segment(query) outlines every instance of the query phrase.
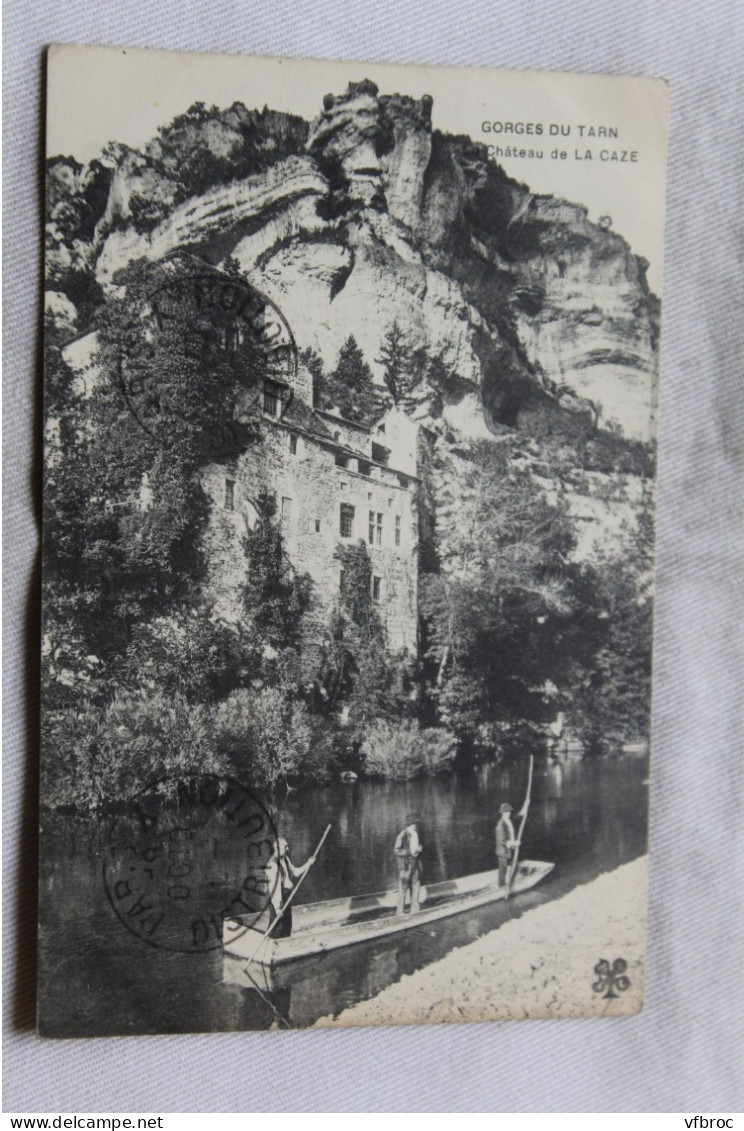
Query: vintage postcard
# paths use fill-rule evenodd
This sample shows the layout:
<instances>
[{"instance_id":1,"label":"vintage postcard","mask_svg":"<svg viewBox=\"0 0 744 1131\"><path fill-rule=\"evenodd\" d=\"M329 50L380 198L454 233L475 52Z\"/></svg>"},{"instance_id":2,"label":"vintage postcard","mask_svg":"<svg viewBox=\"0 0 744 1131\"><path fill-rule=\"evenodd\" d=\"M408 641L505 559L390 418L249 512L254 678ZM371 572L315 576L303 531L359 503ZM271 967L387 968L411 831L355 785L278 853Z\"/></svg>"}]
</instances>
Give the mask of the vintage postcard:
<instances>
[{"instance_id":1,"label":"vintage postcard","mask_svg":"<svg viewBox=\"0 0 744 1131\"><path fill-rule=\"evenodd\" d=\"M655 455L667 117L667 84L657 79L204 55L59 45L48 57L43 640L39 1032L53 1037L632 1014L642 1007L644 987Z\"/></svg>"}]
</instances>

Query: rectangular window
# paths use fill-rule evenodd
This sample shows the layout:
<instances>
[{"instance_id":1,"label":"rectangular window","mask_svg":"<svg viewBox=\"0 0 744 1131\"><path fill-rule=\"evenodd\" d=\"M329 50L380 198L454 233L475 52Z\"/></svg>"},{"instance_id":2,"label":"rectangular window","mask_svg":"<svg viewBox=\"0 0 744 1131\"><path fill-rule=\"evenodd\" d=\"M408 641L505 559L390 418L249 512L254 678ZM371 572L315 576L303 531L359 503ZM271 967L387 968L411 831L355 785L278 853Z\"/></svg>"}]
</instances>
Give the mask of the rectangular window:
<instances>
[{"instance_id":1,"label":"rectangular window","mask_svg":"<svg viewBox=\"0 0 744 1131\"><path fill-rule=\"evenodd\" d=\"M353 535L353 527L355 508L348 504L340 504L340 536L346 538L351 538Z\"/></svg>"},{"instance_id":2,"label":"rectangular window","mask_svg":"<svg viewBox=\"0 0 744 1131\"><path fill-rule=\"evenodd\" d=\"M371 454L374 461L381 464L387 464L389 456L389 452L387 448L372 442Z\"/></svg>"},{"instance_id":3,"label":"rectangular window","mask_svg":"<svg viewBox=\"0 0 744 1131\"><path fill-rule=\"evenodd\" d=\"M378 576L372 576L372 600L379 603L381 596L381 578Z\"/></svg>"},{"instance_id":4,"label":"rectangular window","mask_svg":"<svg viewBox=\"0 0 744 1131\"><path fill-rule=\"evenodd\" d=\"M395 545L398 546L401 544L401 520L400 516L395 516Z\"/></svg>"},{"instance_id":5,"label":"rectangular window","mask_svg":"<svg viewBox=\"0 0 744 1131\"><path fill-rule=\"evenodd\" d=\"M344 468L348 468L348 457L345 456L339 453L337 453L335 457L335 463L337 467Z\"/></svg>"},{"instance_id":6,"label":"rectangular window","mask_svg":"<svg viewBox=\"0 0 744 1131\"><path fill-rule=\"evenodd\" d=\"M292 499L288 497L282 497L281 504L281 521L284 526L291 522L292 508Z\"/></svg>"},{"instance_id":7,"label":"rectangular window","mask_svg":"<svg viewBox=\"0 0 744 1131\"><path fill-rule=\"evenodd\" d=\"M263 409L264 413L273 417L277 417L279 413L280 398L278 386L268 381L264 383Z\"/></svg>"},{"instance_id":8,"label":"rectangular window","mask_svg":"<svg viewBox=\"0 0 744 1131\"><path fill-rule=\"evenodd\" d=\"M321 529L321 523L320 519L315 519L315 533L319 533Z\"/></svg>"},{"instance_id":9,"label":"rectangular window","mask_svg":"<svg viewBox=\"0 0 744 1131\"><path fill-rule=\"evenodd\" d=\"M230 511L234 510L234 503L235 499L234 492L236 482L230 479L225 479L224 502L224 509Z\"/></svg>"},{"instance_id":10,"label":"rectangular window","mask_svg":"<svg viewBox=\"0 0 744 1131\"><path fill-rule=\"evenodd\" d=\"M339 575L339 590L342 594L344 592L345 578L345 572L342 568Z\"/></svg>"},{"instance_id":11,"label":"rectangular window","mask_svg":"<svg viewBox=\"0 0 744 1131\"><path fill-rule=\"evenodd\" d=\"M375 511L369 511L369 521L368 540L370 545L374 543L375 527Z\"/></svg>"},{"instance_id":12,"label":"rectangular window","mask_svg":"<svg viewBox=\"0 0 744 1131\"><path fill-rule=\"evenodd\" d=\"M290 435L290 454L297 454L298 438L296 434L292 433Z\"/></svg>"},{"instance_id":13,"label":"rectangular window","mask_svg":"<svg viewBox=\"0 0 744 1131\"><path fill-rule=\"evenodd\" d=\"M359 473L369 477L371 474L372 469L370 463L360 459L358 461L358 469Z\"/></svg>"},{"instance_id":14,"label":"rectangular window","mask_svg":"<svg viewBox=\"0 0 744 1131\"><path fill-rule=\"evenodd\" d=\"M377 545L382 545L382 523L383 517L382 513L378 512L376 518L376 541Z\"/></svg>"}]
</instances>

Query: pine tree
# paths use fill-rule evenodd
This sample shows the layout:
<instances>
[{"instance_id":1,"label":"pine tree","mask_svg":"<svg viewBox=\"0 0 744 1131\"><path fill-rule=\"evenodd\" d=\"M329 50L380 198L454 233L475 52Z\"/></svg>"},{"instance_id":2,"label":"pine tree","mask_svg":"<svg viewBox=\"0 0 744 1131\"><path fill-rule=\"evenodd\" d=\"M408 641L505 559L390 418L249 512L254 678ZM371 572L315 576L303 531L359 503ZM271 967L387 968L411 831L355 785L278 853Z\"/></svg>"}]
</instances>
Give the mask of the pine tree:
<instances>
[{"instance_id":1,"label":"pine tree","mask_svg":"<svg viewBox=\"0 0 744 1131\"><path fill-rule=\"evenodd\" d=\"M328 378L323 399L323 407L337 407L345 418L370 426L379 414L379 395L374 383L372 373L354 337L350 335L342 346L336 368Z\"/></svg>"},{"instance_id":2,"label":"pine tree","mask_svg":"<svg viewBox=\"0 0 744 1131\"><path fill-rule=\"evenodd\" d=\"M395 405L399 404L409 390L411 376L409 370L411 351L406 342L404 333L396 319L385 335L380 352L380 357L375 360L384 367L384 377L385 383Z\"/></svg>"}]
</instances>

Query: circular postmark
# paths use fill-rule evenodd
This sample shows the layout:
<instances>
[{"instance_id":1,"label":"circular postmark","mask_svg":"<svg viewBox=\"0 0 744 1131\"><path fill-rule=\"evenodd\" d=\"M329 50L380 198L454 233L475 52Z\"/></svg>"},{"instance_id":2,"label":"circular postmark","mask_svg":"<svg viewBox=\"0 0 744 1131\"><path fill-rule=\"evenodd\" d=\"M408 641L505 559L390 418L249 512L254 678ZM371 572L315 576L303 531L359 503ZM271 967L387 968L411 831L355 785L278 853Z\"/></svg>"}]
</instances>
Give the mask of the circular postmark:
<instances>
[{"instance_id":1,"label":"circular postmark","mask_svg":"<svg viewBox=\"0 0 744 1131\"><path fill-rule=\"evenodd\" d=\"M183 953L202 953L222 946L224 921L231 921L231 935L250 929L267 908L271 895L265 868L276 844L277 833L269 811L251 791L234 781L207 773L158 780L133 797L126 813L112 823L104 864L104 878L107 896L121 923L133 934L151 946Z\"/></svg>"},{"instance_id":2,"label":"circular postmark","mask_svg":"<svg viewBox=\"0 0 744 1131\"><path fill-rule=\"evenodd\" d=\"M207 269L175 272L150 290L118 341L118 383L126 404L139 425L154 439L171 438L178 423L186 423L197 430L202 453L210 457L233 456L261 437L260 424L268 405L271 416L282 415L292 398L298 364L297 346L287 321L274 302L242 278Z\"/></svg>"}]
</instances>

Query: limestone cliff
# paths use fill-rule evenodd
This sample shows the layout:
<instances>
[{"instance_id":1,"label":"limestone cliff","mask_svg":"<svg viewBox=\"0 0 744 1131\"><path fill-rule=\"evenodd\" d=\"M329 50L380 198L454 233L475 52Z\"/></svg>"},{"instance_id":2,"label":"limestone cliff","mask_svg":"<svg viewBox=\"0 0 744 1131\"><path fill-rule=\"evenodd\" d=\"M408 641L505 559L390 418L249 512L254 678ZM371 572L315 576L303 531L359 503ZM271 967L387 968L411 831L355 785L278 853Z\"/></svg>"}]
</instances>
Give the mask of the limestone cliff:
<instances>
[{"instance_id":1,"label":"limestone cliff","mask_svg":"<svg viewBox=\"0 0 744 1131\"><path fill-rule=\"evenodd\" d=\"M439 357L455 379L443 395L422 383L408 409L450 443L509 435L539 476L549 448L545 483L596 498L609 493L586 478L590 474L638 476L638 459L615 458L624 442L651 439L656 385L657 304L646 283L645 266L618 233L589 222L583 206L533 194L487 158L486 149L467 138L443 135L432 127L433 100L382 94L366 79L327 97L315 122L235 105L225 112L197 105L170 125L140 153L113 144L87 169L64 157L50 162L48 257L53 316L81 330L101 294L117 285L117 272L138 258L157 260L183 249L217 266L232 256L250 280L282 309L300 348L312 347L332 369L344 340L352 333L381 383L381 344L394 321L404 328L409 347ZM581 457L572 488L565 486L577 429L607 438L614 455ZM521 441L534 438L531 454Z\"/></svg>"}]
</instances>

